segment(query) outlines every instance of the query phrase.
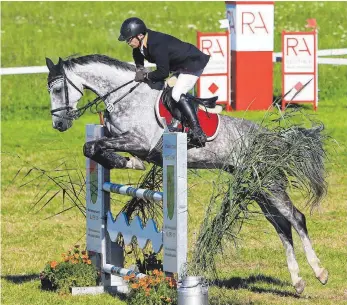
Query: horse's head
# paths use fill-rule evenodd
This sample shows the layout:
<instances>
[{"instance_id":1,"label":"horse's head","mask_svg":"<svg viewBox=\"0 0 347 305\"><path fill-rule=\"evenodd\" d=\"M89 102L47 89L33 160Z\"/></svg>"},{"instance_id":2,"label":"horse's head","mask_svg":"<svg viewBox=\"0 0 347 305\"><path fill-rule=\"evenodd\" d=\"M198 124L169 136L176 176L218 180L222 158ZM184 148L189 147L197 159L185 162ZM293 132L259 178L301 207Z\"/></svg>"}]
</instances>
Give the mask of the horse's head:
<instances>
[{"instance_id":1,"label":"horse's head","mask_svg":"<svg viewBox=\"0 0 347 305\"><path fill-rule=\"evenodd\" d=\"M65 131L71 127L75 116L75 111L77 108L77 104L83 95L83 85L78 78L71 79L67 77L66 72L64 69L64 63L61 57L55 66L51 59L46 58L46 64L49 70L48 80L47 83L51 101L51 109L53 128L57 129L62 132Z\"/></svg>"}]
</instances>

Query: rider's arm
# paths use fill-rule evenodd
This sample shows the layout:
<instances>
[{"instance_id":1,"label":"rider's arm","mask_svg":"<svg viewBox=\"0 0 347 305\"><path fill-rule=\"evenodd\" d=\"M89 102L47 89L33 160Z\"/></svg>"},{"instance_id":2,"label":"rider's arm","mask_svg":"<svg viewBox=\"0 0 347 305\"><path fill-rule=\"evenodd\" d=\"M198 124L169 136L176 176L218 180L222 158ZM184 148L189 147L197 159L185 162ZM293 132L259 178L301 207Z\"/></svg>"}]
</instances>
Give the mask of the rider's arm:
<instances>
[{"instance_id":1,"label":"rider's arm","mask_svg":"<svg viewBox=\"0 0 347 305\"><path fill-rule=\"evenodd\" d=\"M157 68L155 71L149 72L147 77L151 80L156 81L160 81L166 79L169 75L170 70L169 61L168 49L166 44L158 44L160 45L156 45L152 53L152 55L155 59L155 63Z\"/></svg>"},{"instance_id":2,"label":"rider's arm","mask_svg":"<svg viewBox=\"0 0 347 305\"><path fill-rule=\"evenodd\" d=\"M134 50L133 48L133 58L135 62L135 64L137 68L141 68L144 67L144 57L142 53L141 53L139 48L135 48Z\"/></svg>"}]
</instances>

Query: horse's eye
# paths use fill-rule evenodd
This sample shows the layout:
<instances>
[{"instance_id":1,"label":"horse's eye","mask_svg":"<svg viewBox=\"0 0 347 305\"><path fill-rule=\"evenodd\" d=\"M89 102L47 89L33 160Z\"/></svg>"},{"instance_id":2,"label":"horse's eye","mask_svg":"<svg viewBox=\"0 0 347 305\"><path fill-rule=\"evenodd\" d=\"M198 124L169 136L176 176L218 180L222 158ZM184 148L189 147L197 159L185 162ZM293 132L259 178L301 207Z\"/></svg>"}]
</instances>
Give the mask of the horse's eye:
<instances>
[{"instance_id":1,"label":"horse's eye","mask_svg":"<svg viewBox=\"0 0 347 305\"><path fill-rule=\"evenodd\" d=\"M62 89L61 88L57 88L55 89L54 90L55 93L60 93Z\"/></svg>"}]
</instances>

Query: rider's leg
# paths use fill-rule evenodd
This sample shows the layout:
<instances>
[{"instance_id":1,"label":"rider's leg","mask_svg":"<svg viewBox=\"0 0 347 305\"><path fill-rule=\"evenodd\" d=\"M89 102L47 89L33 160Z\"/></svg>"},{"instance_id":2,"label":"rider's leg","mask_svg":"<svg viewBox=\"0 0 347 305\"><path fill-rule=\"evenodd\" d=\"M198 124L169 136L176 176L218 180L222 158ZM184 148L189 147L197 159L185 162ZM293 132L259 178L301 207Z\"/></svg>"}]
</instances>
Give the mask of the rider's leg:
<instances>
[{"instance_id":1,"label":"rider's leg","mask_svg":"<svg viewBox=\"0 0 347 305\"><path fill-rule=\"evenodd\" d=\"M193 88L202 71L197 72L199 73L190 74L180 73L177 80L172 92L172 98L176 101L178 109L180 110L182 114L186 119L188 124L191 129L193 141L200 143L198 144L204 145L207 139L206 135L204 133L201 128L193 105L189 101L186 96L186 93Z\"/></svg>"}]
</instances>

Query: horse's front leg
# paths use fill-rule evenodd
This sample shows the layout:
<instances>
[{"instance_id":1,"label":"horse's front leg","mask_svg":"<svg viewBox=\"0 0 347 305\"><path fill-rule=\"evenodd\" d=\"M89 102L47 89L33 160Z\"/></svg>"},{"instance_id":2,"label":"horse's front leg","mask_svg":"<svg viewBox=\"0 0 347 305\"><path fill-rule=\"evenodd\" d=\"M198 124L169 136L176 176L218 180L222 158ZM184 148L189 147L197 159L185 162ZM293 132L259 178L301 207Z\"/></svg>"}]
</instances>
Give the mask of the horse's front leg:
<instances>
[{"instance_id":1,"label":"horse's front leg","mask_svg":"<svg viewBox=\"0 0 347 305\"><path fill-rule=\"evenodd\" d=\"M83 147L83 152L85 156L95 161L104 167L108 169L113 169L115 168L120 169L124 168L144 170L145 167L142 161L135 157L124 157L116 153L115 151L120 151L133 153L134 151L128 141L125 141L124 138L113 138L103 137L99 139L94 141L86 142ZM140 147L137 147L137 152Z\"/></svg>"}]
</instances>

